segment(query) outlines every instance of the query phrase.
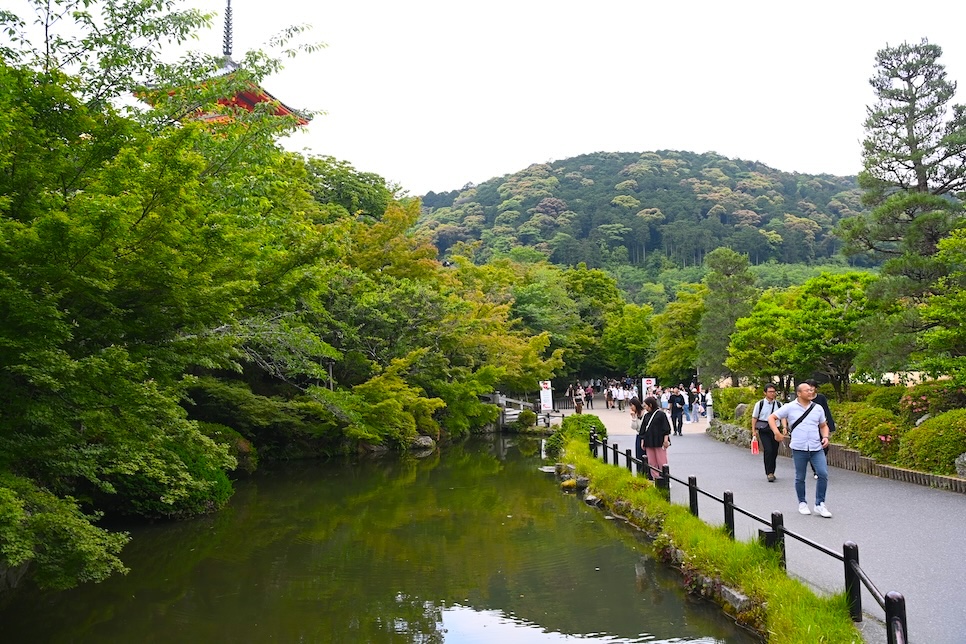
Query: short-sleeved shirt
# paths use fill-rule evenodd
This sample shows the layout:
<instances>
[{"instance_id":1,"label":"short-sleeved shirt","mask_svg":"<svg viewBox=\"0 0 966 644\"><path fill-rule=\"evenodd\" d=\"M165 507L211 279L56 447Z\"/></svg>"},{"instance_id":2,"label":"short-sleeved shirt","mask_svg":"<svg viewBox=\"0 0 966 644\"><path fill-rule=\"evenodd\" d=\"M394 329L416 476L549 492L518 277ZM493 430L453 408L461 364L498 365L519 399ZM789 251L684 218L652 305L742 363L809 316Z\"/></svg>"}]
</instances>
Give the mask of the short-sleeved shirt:
<instances>
[{"instance_id":1,"label":"short-sleeved shirt","mask_svg":"<svg viewBox=\"0 0 966 644\"><path fill-rule=\"evenodd\" d=\"M795 428L792 432L789 446L791 450L808 451L822 451L820 425L826 421L825 413L820 405L814 404L812 410ZM789 427L804 415L809 406L803 407L797 399L779 408L774 415L780 419L787 419Z\"/></svg>"},{"instance_id":2,"label":"short-sleeved shirt","mask_svg":"<svg viewBox=\"0 0 966 644\"><path fill-rule=\"evenodd\" d=\"M767 398L763 398L754 404L753 413L755 420L767 421L769 415L777 411L783 405L780 401L776 399L772 401L767 400Z\"/></svg>"}]
</instances>

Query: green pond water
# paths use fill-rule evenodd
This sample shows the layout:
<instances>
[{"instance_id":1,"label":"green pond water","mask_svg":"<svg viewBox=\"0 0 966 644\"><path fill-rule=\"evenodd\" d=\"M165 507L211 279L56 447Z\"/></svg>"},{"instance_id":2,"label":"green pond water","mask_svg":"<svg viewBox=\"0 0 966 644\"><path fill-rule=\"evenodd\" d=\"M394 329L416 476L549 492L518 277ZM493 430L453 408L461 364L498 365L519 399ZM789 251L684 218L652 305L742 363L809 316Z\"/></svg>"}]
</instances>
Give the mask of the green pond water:
<instances>
[{"instance_id":1,"label":"green pond water","mask_svg":"<svg viewBox=\"0 0 966 644\"><path fill-rule=\"evenodd\" d=\"M586 640L597 642L756 642L712 605L685 595L678 574L649 558L649 545L637 532L558 489L553 475L539 472L539 440L495 437L448 448L429 457L285 464L238 483L230 506L215 515L188 522L128 528L134 537L122 555L131 573L60 594L24 589L0 609L0 640L8 642L210 642L535 643Z\"/></svg>"}]
</instances>

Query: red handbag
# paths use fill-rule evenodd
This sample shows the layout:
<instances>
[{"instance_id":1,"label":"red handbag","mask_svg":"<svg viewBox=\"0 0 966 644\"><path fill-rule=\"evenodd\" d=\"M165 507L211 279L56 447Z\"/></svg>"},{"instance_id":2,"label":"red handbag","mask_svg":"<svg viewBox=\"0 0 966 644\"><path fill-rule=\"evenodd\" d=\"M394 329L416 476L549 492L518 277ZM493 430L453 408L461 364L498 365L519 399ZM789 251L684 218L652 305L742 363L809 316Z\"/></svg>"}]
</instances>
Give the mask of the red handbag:
<instances>
[{"instance_id":1,"label":"red handbag","mask_svg":"<svg viewBox=\"0 0 966 644\"><path fill-rule=\"evenodd\" d=\"M755 455L759 454L759 445L757 436L753 436L751 443L751 453Z\"/></svg>"}]
</instances>

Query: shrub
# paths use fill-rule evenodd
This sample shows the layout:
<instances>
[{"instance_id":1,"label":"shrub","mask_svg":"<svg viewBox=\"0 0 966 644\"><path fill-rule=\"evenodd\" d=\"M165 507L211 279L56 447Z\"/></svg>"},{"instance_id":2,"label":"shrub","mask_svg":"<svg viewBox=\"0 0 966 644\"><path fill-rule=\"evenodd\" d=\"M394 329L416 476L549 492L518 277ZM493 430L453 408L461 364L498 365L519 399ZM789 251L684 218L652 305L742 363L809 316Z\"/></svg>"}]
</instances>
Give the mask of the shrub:
<instances>
[{"instance_id":1,"label":"shrub","mask_svg":"<svg viewBox=\"0 0 966 644\"><path fill-rule=\"evenodd\" d=\"M871 405L879 408L888 410L897 415L901 414L900 403L901 399L908 391L907 387L893 386L889 386L883 387L881 386L876 388L873 392L869 394L865 401Z\"/></svg>"},{"instance_id":2,"label":"shrub","mask_svg":"<svg viewBox=\"0 0 966 644\"><path fill-rule=\"evenodd\" d=\"M520 412L516 420L511 423L510 427L513 431L522 432L536 425L537 419L537 415L534 411L525 409Z\"/></svg>"},{"instance_id":3,"label":"shrub","mask_svg":"<svg viewBox=\"0 0 966 644\"><path fill-rule=\"evenodd\" d=\"M966 388L954 384L950 381L934 381L917 385L907 390L900 400L900 407L901 415L910 423L914 423L925 414L934 416L950 410L966 407Z\"/></svg>"},{"instance_id":4,"label":"shrub","mask_svg":"<svg viewBox=\"0 0 966 644\"><path fill-rule=\"evenodd\" d=\"M731 387L713 390L712 393L714 403L713 408L718 416L730 422L735 420L735 410L740 403L751 404L761 398L763 394L758 389L751 387Z\"/></svg>"},{"instance_id":5,"label":"shrub","mask_svg":"<svg viewBox=\"0 0 966 644\"><path fill-rule=\"evenodd\" d=\"M257 469L258 459L258 454L254 445L234 429L218 423L198 422L199 430L218 444L228 445L229 452L237 461L237 470L250 474Z\"/></svg>"},{"instance_id":6,"label":"shrub","mask_svg":"<svg viewBox=\"0 0 966 644\"><path fill-rule=\"evenodd\" d=\"M853 402L860 402L867 401L868 397L876 391L882 388L873 384L867 384L859 383L857 384L851 384L849 388L849 400Z\"/></svg>"},{"instance_id":7,"label":"shrub","mask_svg":"<svg viewBox=\"0 0 966 644\"><path fill-rule=\"evenodd\" d=\"M898 461L900 465L921 471L947 475L956 475L955 460L966 451L966 409L957 409L929 418L918 427L909 430L903 438L899 450Z\"/></svg>"},{"instance_id":8,"label":"shrub","mask_svg":"<svg viewBox=\"0 0 966 644\"><path fill-rule=\"evenodd\" d=\"M825 395L828 400L838 400L838 398L834 388L831 383L821 383L816 389L816 393L820 393Z\"/></svg>"},{"instance_id":9,"label":"shrub","mask_svg":"<svg viewBox=\"0 0 966 644\"><path fill-rule=\"evenodd\" d=\"M830 410L836 426L836 432L831 436L832 442L842 443L843 439L839 438L839 435L843 435L847 432L852 418L858 411L866 409L871 406L866 403L859 403L851 402L837 403L833 401L829 401Z\"/></svg>"},{"instance_id":10,"label":"shrub","mask_svg":"<svg viewBox=\"0 0 966 644\"><path fill-rule=\"evenodd\" d=\"M546 447L548 455L555 456L559 454L568 440L577 437L581 438L585 443L589 443L589 439L591 428L595 430L599 439L606 443L607 437L607 430L600 418L592 414L575 414L564 418L561 425L546 441Z\"/></svg>"},{"instance_id":11,"label":"shrub","mask_svg":"<svg viewBox=\"0 0 966 644\"><path fill-rule=\"evenodd\" d=\"M860 451L865 456L875 458L881 462L894 462L901 442L901 438L906 429L896 415L886 410L866 405L850 416L847 428L837 430L838 439L845 444Z\"/></svg>"},{"instance_id":12,"label":"shrub","mask_svg":"<svg viewBox=\"0 0 966 644\"><path fill-rule=\"evenodd\" d=\"M171 441L165 448L165 461L129 474L117 474L110 479L118 494L105 501L111 511L124 515L131 515L154 519L183 519L221 509L231 496L233 489L224 468L225 463L212 459L200 442L188 441Z\"/></svg>"}]
</instances>

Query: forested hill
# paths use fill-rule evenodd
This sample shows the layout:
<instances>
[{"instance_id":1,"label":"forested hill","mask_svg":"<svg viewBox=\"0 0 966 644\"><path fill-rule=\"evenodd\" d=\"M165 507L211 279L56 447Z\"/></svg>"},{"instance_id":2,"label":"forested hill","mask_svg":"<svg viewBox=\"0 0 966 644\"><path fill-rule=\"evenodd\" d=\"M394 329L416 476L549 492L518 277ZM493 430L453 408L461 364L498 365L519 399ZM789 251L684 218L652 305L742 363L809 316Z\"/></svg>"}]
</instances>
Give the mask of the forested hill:
<instances>
[{"instance_id":1,"label":"forested hill","mask_svg":"<svg viewBox=\"0 0 966 644\"><path fill-rule=\"evenodd\" d=\"M520 246L536 248L556 264L573 265L583 261L590 267L646 264L664 257L681 267L701 264L705 254L722 245L746 254L755 265L770 260L786 263L822 261L834 255L841 245L831 232L838 221L863 210L856 178L781 172L760 163L731 159L712 153L660 151L641 153L593 153L551 163L532 165L525 170L449 193L424 195L419 227L430 230L442 255L459 242L482 241L477 257L480 261Z\"/></svg>"}]
</instances>

